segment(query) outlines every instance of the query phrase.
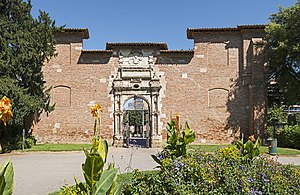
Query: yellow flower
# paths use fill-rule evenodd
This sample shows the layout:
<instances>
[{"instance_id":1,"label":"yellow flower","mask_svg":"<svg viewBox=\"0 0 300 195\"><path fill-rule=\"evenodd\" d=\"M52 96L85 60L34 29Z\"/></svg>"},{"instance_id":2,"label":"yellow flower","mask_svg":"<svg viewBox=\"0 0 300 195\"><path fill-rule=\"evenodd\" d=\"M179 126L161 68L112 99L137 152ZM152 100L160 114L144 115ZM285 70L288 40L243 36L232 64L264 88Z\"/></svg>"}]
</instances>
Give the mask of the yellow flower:
<instances>
[{"instance_id":1,"label":"yellow flower","mask_svg":"<svg viewBox=\"0 0 300 195\"><path fill-rule=\"evenodd\" d=\"M252 136L249 136L249 140L252 142L256 142L255 141L254 135L250 135Z\"/></svg>"},{"instance_id":2,"label":"yellow flower","mask_svg":"<svg viewBox=\"0 0 300 195\"><path fill-rule=\"evenodd\" d=\"M6 122L11 118L12 114L12 106L10 100L10 99L5 96L0 100L0 118L3 122L5 126L6 124Z\"/></svg>"},{"instance_id":3,"label":"yellow flower","mask_svg":"<svg viewBox=\"0 0 300 195\"><path fill-rule=\"evenodd\" d=\"M99 117L99 113L103 111L102 108L102 107L98 102L97 104L91 107L90 110L93 117Z\"/></svg>"}]
</instances>

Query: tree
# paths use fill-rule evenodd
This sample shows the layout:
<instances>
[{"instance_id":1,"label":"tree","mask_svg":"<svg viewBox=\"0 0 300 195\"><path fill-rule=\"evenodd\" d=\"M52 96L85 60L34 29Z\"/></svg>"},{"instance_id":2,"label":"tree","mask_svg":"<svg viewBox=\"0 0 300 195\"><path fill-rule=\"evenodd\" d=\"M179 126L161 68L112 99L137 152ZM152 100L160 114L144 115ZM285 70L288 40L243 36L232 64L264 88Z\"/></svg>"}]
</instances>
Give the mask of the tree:
<instances>
[{"instance_id":1,"label":"tree","mask_svg":"<svg viewBox=\"0 0 300 195\"><path fill-rule=\"evenodd\" d=\"M55 55L54 38L54 31L58 29L55 26L55 22L51 20L48 14L42 11L40 13L37 19L33 18L30 12L32 7L30 1L14 0L0 0L0 87L0 97L6 96L11 99L13 107L13 117L9 124L10 128L20 132L18 129L23 128L24 118L36 111L50 111L54 108L49 105L49 94L47 89L45 88L42 70L43 63Z\"/></svg>"},{"instance_id":2,"label":"tree","mask_svg":"<svg viewBox=\"0 0 300 195\"><path fill-rule=\"evenodd\" d=\"M266 27L267 55L272 84L271 91L275 92L282 97L279 103L283 102L285 104L300 104L300 35L300 0L298 0L295 5L287 8L280 7L279 12L270 16L271 23ZM273 97L272 100L279 100ZM271 104L274 102L270 102Z\"/></svg>"}]
</instances>

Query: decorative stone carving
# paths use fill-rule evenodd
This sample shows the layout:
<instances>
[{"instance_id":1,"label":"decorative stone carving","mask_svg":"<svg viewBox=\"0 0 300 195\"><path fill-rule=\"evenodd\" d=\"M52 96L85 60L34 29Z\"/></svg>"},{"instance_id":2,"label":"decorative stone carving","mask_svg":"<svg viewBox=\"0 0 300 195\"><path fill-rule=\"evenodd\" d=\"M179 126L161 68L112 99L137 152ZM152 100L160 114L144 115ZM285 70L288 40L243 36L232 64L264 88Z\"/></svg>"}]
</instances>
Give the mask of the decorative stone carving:
<instances>
[{"instance_id":1,"label":"decorative stone carving","mask_svg":"<svg viewBox=\"0 0 300 195\"><path fill-rule=\"evenodd\" d=\"M153 56L149 56L148 59L148 63L149 65L153 65L154 64L154 60Z\"/></svg>"},{"instance_id":2,"label":"decorative stone carving","mask_svg":"<svg viewBox=\"0 0 300 195\"><path fill-rule=\"evenodd\" d=\"M119 58L119 64L122 65L123 63L123 56L120 55Z\"/></svg>"}]
</instances>

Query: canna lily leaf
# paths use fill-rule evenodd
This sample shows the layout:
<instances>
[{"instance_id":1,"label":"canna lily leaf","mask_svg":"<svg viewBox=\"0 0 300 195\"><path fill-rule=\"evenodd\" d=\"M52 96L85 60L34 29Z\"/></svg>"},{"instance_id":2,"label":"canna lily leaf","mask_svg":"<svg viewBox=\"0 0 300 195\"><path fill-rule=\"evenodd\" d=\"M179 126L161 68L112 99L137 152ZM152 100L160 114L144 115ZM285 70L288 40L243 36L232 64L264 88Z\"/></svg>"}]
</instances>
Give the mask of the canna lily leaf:
<instances>
[{"instance_id":1,"label":"canna lily leaf","mask_svg":"<svg viewBox=\"0 0 300 195\"><path fill-rule=\"evenodd\" d=\"M11 195L13 191L13 184L14 172L12 163L10 159L8 159L8 160L4 162L0 168L0 194L3 195Z\"/></svg>"},{"instance_id":2,"label":"canna lily leaf","mask_svg":"<svg viewBox=\"0 0 300 195\"><path fill-rule=\"evenodd\" d=\"M96 182L95 189L95 194L102 195L106 194L108 192L112 185L114 180L116 179L118 170L115 168L111 168L113 169L108 169L103 171L101 176L100 179Z\"/></svg>"},{"instance_id":3,"label":"canna lily leaf","mask_svg":"<svg viewBox=\"0 0 300 195\"><path fill-rule=\"evenodd\" d=\"M86 158L85 162L82 166L84 177L88 186L92 189L94 188L96 181L98 181L100 177L103 170L104 164L103 160L99 154L88 154L88 155Z\"/></svg>"}]
</instances>

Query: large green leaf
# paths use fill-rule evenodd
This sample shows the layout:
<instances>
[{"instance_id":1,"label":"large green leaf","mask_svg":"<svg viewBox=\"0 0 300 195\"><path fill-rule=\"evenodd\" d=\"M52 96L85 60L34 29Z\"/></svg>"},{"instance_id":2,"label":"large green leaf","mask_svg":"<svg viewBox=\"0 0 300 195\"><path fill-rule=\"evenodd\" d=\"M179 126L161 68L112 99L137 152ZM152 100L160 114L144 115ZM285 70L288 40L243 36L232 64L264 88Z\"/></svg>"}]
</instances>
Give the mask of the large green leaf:
<instances>
[{"instance_id":1,"label":"large green leaf","mask_svg":"<svg viewBox=\"0 0 300 195\"><path fill-rule=\"evenodd\" d=\"M99 179L103 170L104 164L104 162L102 158L99 154L95 154L91 153L93 154L87 154L85 162L82 166L83 173L87 184L90 188L91 189L93 189L95 185L95 184Z\"/></svg>"},{"instance_id":2,"label":"large green leaf","mask_svg":"<svg viewBox=\"0 0 300 195\"><path fill-rule=\"evenodd\" d=\"M110 195L120 195L121 193L121 187L118 183L117 180L117 176L116 176L113 181L112 185L108 191L107 194ZM110 163L108 169L114 169L114 164L112 163Z\"/></svg>"},{"instance_id":3,"label":"large green leaf","mask_svg":"<svg viewBox=\"0 0 300 195\"><path fill-rule=\"evenodd\" d=\"M243 149L244 147L243 141L241 140L237 140L236 143L237 148L239 149Z\"/></svg>"},{"instance_id":4,"label":"large green leaf","mask_svg":"<svg viewBox=\"0 0 300 195\"><path fill-rule=\"evenodd\" d=\"M102 140L100 137L94 136L93 140L92 141L92 147L91 152L94 153L99 153L99 154L102 158L105 164L106 160L108 151L108 144L106 140Z\"/></svg>"},{"instance_id":5,"label":"large green leaf","mask_svg":"<svg viewBox=\"0 0 300 195\"><path fill-rule=\"evenodd\" d=\"M100 137L99 140L98 151L104 162L106 162L108 150L108 144L106 140L102 140Z\"/></svg>"},{"instance_id":6,"label":"large green leaf","mask_svg":"<svg viewBox=\"0 0 300 195\"><path fill-rule=\"evenodd\" d=\"M191 143L194 142L196 137L195 132L191 131L190 129L186 129L183 133L183 140L186 145Z\"/></svg>"},{"instance_id":7,"label":"large green leaf","mask_svg":"<svg viewBox=\"0 0 300 195\"><path fill-rule=\"evenodd\" d=\"M160 159L156 156L155 155L151 155L152 159L160 165L162 165L162 163Z\"/></svg>"},{"instance_id":8,"label":"large green leaf","mask_svg":"<svg viewBox=\"0 0 300 195\"><path fill-rule=\"evenodd\" d=\"M112 168L103 171L101 176L99 180L99 181L96 182L96 185L95 194L102 195L106 194L108 192L117 176L117 174L118 170L116 168Z\"/></svg>"},{"instance_id":9,"label":"large green leaf","mask_svg":"<svg viewBox=\"0 0 300 195\"><path fill-rule=\"evenodd\" d=\"M8 160L4 162L0 168L0 194L3 195L11 195L13 191L13 182L14 172L12 163L10 159L8 159Z\"/></svg>"}]
</instances>

